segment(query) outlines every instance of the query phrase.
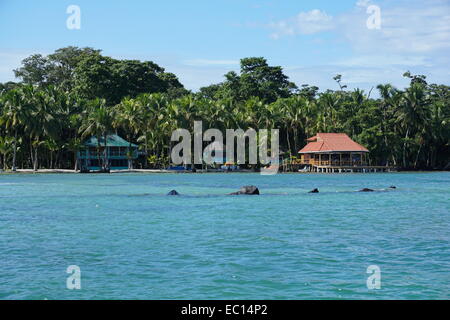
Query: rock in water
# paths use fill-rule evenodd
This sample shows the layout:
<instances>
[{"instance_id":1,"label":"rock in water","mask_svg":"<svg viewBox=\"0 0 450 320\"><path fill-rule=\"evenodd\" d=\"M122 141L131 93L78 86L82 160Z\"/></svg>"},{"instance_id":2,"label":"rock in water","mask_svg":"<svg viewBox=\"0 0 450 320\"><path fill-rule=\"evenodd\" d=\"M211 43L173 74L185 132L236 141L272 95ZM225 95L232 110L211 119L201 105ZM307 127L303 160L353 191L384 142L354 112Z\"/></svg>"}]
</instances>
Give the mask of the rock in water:
<instances>
[{"instance_id":1,"label":"rock in water","mask_svg":"<svg viewBox=\"0 0 450 320\"><path fill-rule=\"evenodd\" d=\"M374 192L374 190L367 188L363 188L365 189L362 189L358 192Z\"/></svg>"},{"instance_id":2,"label":"rock in water","mask_svg":"<svg viewBox=\"0 0 450 320\"><path fill-rule=\"evenodd\" d=\"M316 188L311 191L308 193L319 193L319 189Z\"/></svg>"},{"instance_id":3,"label":"rock in water","mask_svg":"<svg viewBox=\"0 0 450 320\"><path fill-rule=\"evenodd\" d=\"M259 189L255 186L243 186L238 192L230 194L233 195L260 195Z\"/></svg>"},{"instance_id":4,"label":"rock in water","mask_svg":"<svg viewBox=\"0 0 450 320\"><path fill-rule=\"evenodd\" d=\"M175 190L170 191L167 195L170 196L176 196L181 195Z\"/></svg>"}]
</instances>

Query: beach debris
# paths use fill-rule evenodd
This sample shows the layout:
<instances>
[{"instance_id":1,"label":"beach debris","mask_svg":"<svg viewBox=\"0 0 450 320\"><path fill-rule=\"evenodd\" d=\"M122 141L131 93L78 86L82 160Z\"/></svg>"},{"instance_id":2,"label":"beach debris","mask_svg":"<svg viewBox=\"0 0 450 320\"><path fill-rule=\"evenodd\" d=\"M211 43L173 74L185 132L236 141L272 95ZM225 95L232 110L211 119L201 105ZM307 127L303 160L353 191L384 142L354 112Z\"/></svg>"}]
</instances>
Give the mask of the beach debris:
<instances>
[{"instance_id":1,"label":"beach debris","mask_svg":"<svg viewBox=\"0 0 450 320\"><path fill-rule=\"evenodd\" d=\"M366 188L362 188L364 189L359 190L359 192L374 192L374 190L372 189Z\"/></svg>"},{"instance_id":2,"label":"beach debris","mask_svg":"<svg viewBox=\"0 0 450 320\"><path fill-rule=\"evenodd\" d=\"M176 196L180 195L176 190L172 190L166 195L171 196Z\"/></svg>"},{"instance_id":3,"label":"beach debris","mask_svg":"<svg viewBox=\"0 0 450 320\"><path fill-rule=\"evenodd\" d=\"M315 188L315 189L312 190L308 193L319 193L319 189Z\"/></svg>"},{"instance_id":4,"label":"beach debris","mask_svg":"<svg viewBox=\"0 0 450 320\"><path fill-rule=\"evenodd\" d=\"M237 192L229 194L231 195L260 195L259 189L255 186L244 186Z\"/></svg>"}]
</instances>

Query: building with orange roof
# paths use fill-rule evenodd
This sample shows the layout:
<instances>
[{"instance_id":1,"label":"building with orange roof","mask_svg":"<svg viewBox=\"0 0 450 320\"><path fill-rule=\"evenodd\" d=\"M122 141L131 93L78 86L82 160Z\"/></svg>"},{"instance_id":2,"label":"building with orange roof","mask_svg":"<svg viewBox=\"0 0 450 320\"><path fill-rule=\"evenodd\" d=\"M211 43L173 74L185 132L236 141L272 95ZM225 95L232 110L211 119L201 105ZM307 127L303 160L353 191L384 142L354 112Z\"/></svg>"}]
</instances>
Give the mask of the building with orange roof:
<instances>
[{"instance_id":1,"label":"building with orange roof","mask_svg":"<svg viewBox=\"0 0 450 320\"><path fill-rule=\"evenodd\" d=\"M298 152L301 156L300 164L307 166L311 171L326 172L335 172L335 170L343 171L364 171L369 168L367 161L369 150L351 139L346 133L319 133L315 136L307 139L308 144Z\"/></svg>"}]
</instances>

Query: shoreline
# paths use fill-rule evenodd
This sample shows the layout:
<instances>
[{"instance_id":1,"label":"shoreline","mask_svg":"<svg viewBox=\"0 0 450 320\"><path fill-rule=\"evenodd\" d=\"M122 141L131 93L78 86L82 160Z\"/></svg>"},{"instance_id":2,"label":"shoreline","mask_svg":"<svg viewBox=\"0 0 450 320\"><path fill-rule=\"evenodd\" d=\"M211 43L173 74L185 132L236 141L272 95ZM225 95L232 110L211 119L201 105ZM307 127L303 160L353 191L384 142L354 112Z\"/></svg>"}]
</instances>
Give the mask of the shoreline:
<instances>
[{"instance_id":1,"label":"shoreline","mask_svg":"<svg viewBox=\"0 0 450 320\"><path fill-rule=\"evenodd\" d=\"M260 174L259 172L255 172L250 170L242 171L225 172L215 171L199 171L195 172L187 171L174 171L162 169L132 169L130 170L111 170L110 174L133 173L140 173L147 174L151 173L156 174L217 174L244 173L251 173ZM10 170L4 171L0 169L0 175L31 174L81 174L80 171L76 171L72 169L38 169L36 172L32 169L18 169L14 172ZM378 173L421 173L444 172L450 172L450 170L440 169L442 170L404 170L406 171L399 170L388 172L375 172ZM308 174L325 174L330 175L337 174L346 174L344 173L328 173L306 172L279 172L276 174L301 174L299 175ZM97 173L93 172L91 173L82 173L87 175L90 174L107 174L105 173ZM356 174L355 172L350 174ZM363 174L369 174L368 172Z\"/></svg>"}]
</instances>

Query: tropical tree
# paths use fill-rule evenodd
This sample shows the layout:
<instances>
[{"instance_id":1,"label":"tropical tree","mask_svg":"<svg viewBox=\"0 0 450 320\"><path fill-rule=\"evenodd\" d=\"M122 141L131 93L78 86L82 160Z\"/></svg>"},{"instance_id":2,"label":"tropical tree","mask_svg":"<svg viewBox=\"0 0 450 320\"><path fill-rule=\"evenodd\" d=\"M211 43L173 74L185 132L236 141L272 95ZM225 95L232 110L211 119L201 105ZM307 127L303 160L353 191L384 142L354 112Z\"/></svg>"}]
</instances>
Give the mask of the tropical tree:
<instances>
[{"instance_id":1,"label":"tropical tree","mask_svg":"<svg viewBox=\"0 0 450 320\"><path fill-rule=\"evenodd\" d=\"M4 104L3 111L1 116L0 121L4 126L6 131L12 136L13 140L13 148L12 167L12 171L16 171L16 164L18 144L18 135L20 130L22 130L27 122L28 116L28 107L24 92L24 88L18 88L9 91L3 95L3 100Z\"/></svg>"},{"instance_id":2,"label":"tropical tree","mask_svg":"<svg viewBox=\"0 0 450 320\"><path fill-rule=\"evenodd\" d=\"M38 151L40 147L44 145L46 139L52 139L56 138L57 132L57 123L55 117L57 107L58 109L57 96L57 90L53 87L49 87L44 90L37 90L35 87L29 86L25 88L25 98L30 107L29 118L28 118L25 126L30 138L30 145L32 150L31 155L33 166L33 170L37 171L39 162Z\"/></svg>"},{"instance_id":3,"label":"tropical tree","mask_svg":"<svg viewBox=\"0 0 450 320\"><path fill-rule=\"evenodd\" d=\"M129 146L127 154L128 160L128 169L132 169L132 153L131 143L132 137L138 134L143 125L142 126L143 113L141 109L142 108L134 99L126 98L120 103L116 107L115 112L116 116L113 122L113 126L117 128L122 128L126 133L127 139L129 142Z\"/></svg>"},{"instance_id":4,"label":"tropical tree","mask_svg":"<svg viewBox=\"0 0 450 320\"><path fill-rule=\"evenodd\" d=\"M410 136L423 133L427 122L429 119L428 101L424 85L420 83L414 83L408 88L407 88L403 96L403 100L401 107L398 111L397 119L405 134L403 140L403 153L402 151L403 167L405 168L410 165L407 161L408 151L408 147L413 141ZM421 146L419 149L419 154L420 152Z\"/></svg>"},{"instance_id":5,"label":"tropical tree","mask_svg":"<svg viewBox=\"0 0 450 320\"><path fill-rule=\"evenodd\" d=\"M11 137L4 136L0 136L0 154L2 157L0 164L1 162L1 166L5 171L7 168L7 155L11 152L12 148L13 140Z\"/></svg>"},{"instance_id":6,"label":"tropical tree","mask_svg":"<svg viewBox=\"0 0 450 320\"><path fill-rule=\"evenodd\" d=\"M95 136L97 141L97 155L99 166L102 161L102 171L107 171L108 167L107 140L108 133L112 130L113 116L112 112L106 105L106 101L103 99L94 99L88 103L88 108L79 130L83 139L89 136ZM101 162L100 152L101 154L101 142L102 138L104 143L103 148L103 159Z\"/></svg>"}]
</instances>

